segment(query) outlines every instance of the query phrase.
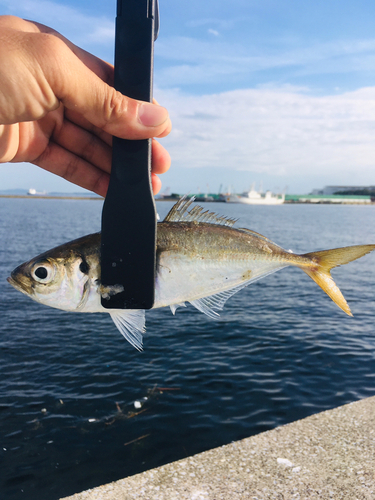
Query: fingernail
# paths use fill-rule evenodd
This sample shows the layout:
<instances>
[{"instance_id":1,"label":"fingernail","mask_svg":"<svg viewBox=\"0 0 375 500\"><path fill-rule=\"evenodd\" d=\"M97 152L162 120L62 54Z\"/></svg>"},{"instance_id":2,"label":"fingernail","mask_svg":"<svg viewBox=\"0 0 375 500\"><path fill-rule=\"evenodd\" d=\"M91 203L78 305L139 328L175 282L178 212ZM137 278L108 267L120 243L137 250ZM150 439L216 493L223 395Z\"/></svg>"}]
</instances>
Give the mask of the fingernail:
<instances>
[{"instance_id":1,"label":"fingernail","mask_svg":"<svg viewBox=\"0 0 375 500\"><path fill-rule=\"evenodd\" d=\"M166 109L160 106L149 103L142 103L139 108L138 115L139 120L144 126L149 127L155 127L161 124L166 121L168 117L168 113Z\"/></svg>"}]
</instances>

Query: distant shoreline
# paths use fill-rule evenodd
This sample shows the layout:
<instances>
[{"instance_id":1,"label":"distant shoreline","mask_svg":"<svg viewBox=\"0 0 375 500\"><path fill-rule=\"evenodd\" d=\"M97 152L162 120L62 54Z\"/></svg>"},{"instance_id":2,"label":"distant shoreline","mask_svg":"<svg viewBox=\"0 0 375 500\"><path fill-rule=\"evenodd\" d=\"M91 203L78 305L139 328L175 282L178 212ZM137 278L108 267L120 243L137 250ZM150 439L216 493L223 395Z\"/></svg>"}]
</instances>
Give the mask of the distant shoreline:
<instances>
[{"instance_id":1,"label":"distant shoreline","mask_svg":"<svg viewBox=\"0 0 375 500\"><path fill-rule=\"evenodd\" d=\"M303 196L302 200L298 199L292 200L286 200L283 205L290 204L326 205L351 205L374 206L375 203L370 201L366 202L361 201L355 198L345 200L335 201L326 199L314 200L314 201ZM66 195L57 196L49 195L15 195L9 194L10 195L0 194L0 198L27 199L38 199L61 200L95 200L104 201L104 197L94 196ZM155 202L164 201L178 201L178 199L166 197L167 198L159 198L155 199ZM217 200L210 200L211 204L217 202ZM255 204L251 206L260 206Z\"/></svg>"},{"instance_id":2,"label":"distant shoreline","mask_svg":"<svg viewBox=\"0 0 375 500\"><path fill-rule=\"evenodd\" d=\"M104 201L104 197L92 196L67 195L55 195L57 196L49 195L16 195L8 194L10 195L0 194L0 198L5 198L28 199L41 199L72 200L97 200ZM154 201L178 201L178 199L170 198L158 198Z\"/></svg>"},{"instance_id":3,"label":"distant shoreline","mask_svg":"<svg viewBox=\"0 0 375 500\"><path fill-rule=\"evenodd\" d=\"M59 200L63 199L72 200L99 200L103 201L105 199L104 198L96 196L83 196L75 195L71 196L67 195L58 196L40 195L6 195L0 194L0 198L9 198L32 199L54 199Z\"/></svg>"}]
</instances>

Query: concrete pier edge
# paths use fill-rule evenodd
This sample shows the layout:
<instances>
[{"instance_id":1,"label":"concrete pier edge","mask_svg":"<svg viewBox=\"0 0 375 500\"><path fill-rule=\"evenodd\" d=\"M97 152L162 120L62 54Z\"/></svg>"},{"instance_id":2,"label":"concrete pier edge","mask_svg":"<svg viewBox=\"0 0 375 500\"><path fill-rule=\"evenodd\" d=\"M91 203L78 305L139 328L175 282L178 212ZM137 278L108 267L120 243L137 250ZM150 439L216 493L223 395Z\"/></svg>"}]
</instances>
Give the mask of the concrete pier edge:
<instances>
[{"instance_id":1,"label":"concrete pier edge","mask_svg":"<svg viewBox=\"0 0 375 500\"><path fill-rule=\"evenodd\" d=\"M108 484L67 497L63 500L130 500L134 499L155 500L243 500L335 499L352 500L375 500L375 400L375 396L335 408L242 440L217 448Z\"/></svg>"}]
</instances>

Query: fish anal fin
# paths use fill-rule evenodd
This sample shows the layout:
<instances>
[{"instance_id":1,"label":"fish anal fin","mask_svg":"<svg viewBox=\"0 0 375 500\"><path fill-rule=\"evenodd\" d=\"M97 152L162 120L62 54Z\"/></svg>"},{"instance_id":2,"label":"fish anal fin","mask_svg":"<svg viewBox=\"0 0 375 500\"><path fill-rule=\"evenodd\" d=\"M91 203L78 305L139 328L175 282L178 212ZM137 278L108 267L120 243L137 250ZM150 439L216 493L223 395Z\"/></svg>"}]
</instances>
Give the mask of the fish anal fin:
<instances>
[{"instance_id":1,"label":"fish anal fin","mask_svg":"<svg viewBox=\"0 0 375 500\"><path fill-rule=\"evenodd\" d=\"M206 296L205 298L197 299L189 302L192 305L201 312L205 314L212 319L218 319L219 315L212 306L208 303L207 299L208 299Z\"/></svg>"},{"instance_id":2,"label":"fish anal fin","mask_svg":"<svg viewBox=\"0 0 375 500\"><path fill-rule=\"evenodd\" d=\"M145 331L145 310L128 310L112 309L109 313L113 321L120 332L129 343L138 350L142 352L143 334Z\"/></svg>"},{"instance_id":3,"label":"fish anal fin","mask_svg":"<svg viewBox=\"0 0 375 500\"><path fill-rule=\"evenodd\" d=\"M313 260L311 267L301 267L310 278L312 278L343 311L352 317L350 309L344 297L332 278L330 272L333 268L344 265L361 257L367 254L375 249L375 245L360 245L356 246L346 247L335 249L308 253L301 256Z\"/></svg>"},{"instance_id":4,"label":"fish anal fin","mask_svg":"<svg viewBox=\"0 0 375 500\"><path fill-rule=\"evenodd\" d=\"M236 293L250 284L253 280L249 280L228 290L211 295L198 299L189 302L194 306L194 307L211 318L214 319L218 319L220 316L217 311L222 310L227 300Z\"/></svg>"}]
</instances>

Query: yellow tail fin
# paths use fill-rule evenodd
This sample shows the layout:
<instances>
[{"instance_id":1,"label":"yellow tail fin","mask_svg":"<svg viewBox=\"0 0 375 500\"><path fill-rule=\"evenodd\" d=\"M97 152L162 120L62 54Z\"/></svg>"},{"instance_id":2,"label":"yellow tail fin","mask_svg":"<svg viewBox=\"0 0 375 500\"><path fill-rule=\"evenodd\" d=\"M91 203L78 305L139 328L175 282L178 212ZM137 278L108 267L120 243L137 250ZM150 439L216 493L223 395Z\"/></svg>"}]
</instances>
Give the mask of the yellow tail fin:
<instances>
[{"instance_id":1,"label":"yellow tail fin","mask_svg":"<svg viewBox=\"0 0 375 500\"><path fill-rule=\"evenodd\" d=\"M375 245L361 245L359 246L345 247L331 250L321 251L304 254L302 256L312 260L313 264L309 267L301 267L327 294L343 311L352 316L350 309L346 301L341 292L331 277L330 270L335 267L346 264L359 258L374 250Z\"/></svg>"}]
</instances>

